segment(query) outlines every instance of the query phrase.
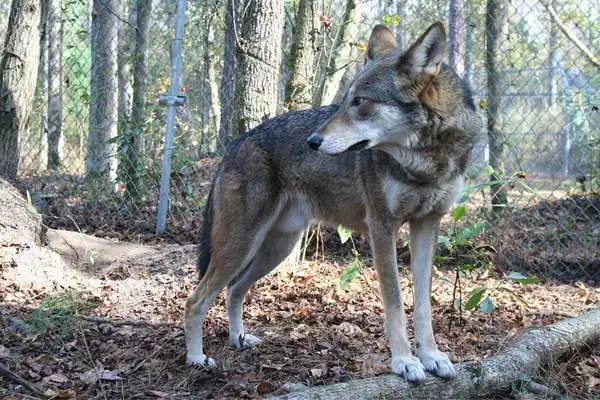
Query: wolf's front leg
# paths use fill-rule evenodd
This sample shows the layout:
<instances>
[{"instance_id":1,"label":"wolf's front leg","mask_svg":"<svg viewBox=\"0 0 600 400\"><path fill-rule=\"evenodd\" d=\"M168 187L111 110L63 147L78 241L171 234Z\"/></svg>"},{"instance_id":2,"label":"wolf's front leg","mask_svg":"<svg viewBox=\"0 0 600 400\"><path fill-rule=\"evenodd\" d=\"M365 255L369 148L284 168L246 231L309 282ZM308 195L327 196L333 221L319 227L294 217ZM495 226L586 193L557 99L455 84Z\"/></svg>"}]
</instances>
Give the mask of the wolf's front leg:
<instances>
[{"instance_id":1,"label":"wolf's front leg","mask_svg":"<svg viewBox=\"0 0 600 400\"><path fill-rule=\"evenodd\" d=\"M445 353L438 351L432 328L431 293L432 264L439 224L440 216L432 214L421 219L410 222L410 234L411 268L413 272L415 293L415 312L414 317L415 331L416 353L426 369L441 377L448 378L456 375L455 369Z\"/></svg>"},{"instance_id":2,"label":"wolf's front leg","mask_svg":"<svg viewBox=\"0 0 600 400\"><path fill-rule=\"evenodd\" d=\"M405 377L410 381L419 381L425 378L424 368L419 359L413 356L411 350L406 331L406 321L396 259L395 230L391 231L389 227L375 226L369 225L371 245L373 250L381 290L383 297L385 317L384 329L391 347L392 357L391 367L394 373Z\"/></svg>"}]
</instances>

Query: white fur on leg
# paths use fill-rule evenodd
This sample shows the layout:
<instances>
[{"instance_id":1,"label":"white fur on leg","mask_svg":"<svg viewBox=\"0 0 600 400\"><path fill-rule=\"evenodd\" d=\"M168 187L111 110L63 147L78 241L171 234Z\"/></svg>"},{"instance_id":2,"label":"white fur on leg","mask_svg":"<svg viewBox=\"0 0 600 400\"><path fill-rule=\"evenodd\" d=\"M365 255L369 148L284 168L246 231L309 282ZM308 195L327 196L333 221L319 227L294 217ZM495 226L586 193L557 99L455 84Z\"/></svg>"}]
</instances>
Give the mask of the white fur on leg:
<instances>
[{"instance_id":1,"label":"white fur on leg","mask_svg":"<svg viewBox=\"0 0 600 400\"><path fill-rule=\"evenodd\" d=\"M263 341L258 337L250 334L244 334L244 326L242 317L243 297L239 297L233 296L234 290L229 290L227 299L229 323L230 330L229 333L229 343L234 347L238 349L243 349L252 348Z\"/></svg>"},{"instance_id":2,"label":"white fur on leg","mask_svg":"<svg viewBox=\"0 0 600 400\"><path fill-rule=\"evenodd\" d=\"M229 339L229 343L234 347L238 349L245 349L254 347L262 342L262 339L256 336L251 334L237 333L230 333Z\"/></svg>"},{"instance_id":3,"label":"white fur on leg","mask_svg":"<svg viewBox=\"0 0 600 400\"><path fill-rule=\"evenodd\" d=\"M445 378L450 378L456 376L457 374L456 370L446 354L437 350L431 351L422 351L417 353L426 370L435 374L440 377Z\"/></svg>"},{"instance_id":4,"label":"white fur on leg","mask_svg":"<svg viewBox=\"0 0 600 400\"><path fill-rule=\"evenodd\" d=\"M409 381L420 381L425 379L425 373L424 368L419 359L411 355L410 356L400 357L392 357L391 368L394 373L404 377Z\"/></svg>"},{"instance_id":5,"label":"white fur on leg","mask_svg":"<svg viewBox=\"0 0 600 400\"><path fill-rule=\"evenodd\" d=\"M186 358L186 364L189 366L202 366L210 368L216 368L217 366L215 360L203 354L196 355L188 354Z\"/></svg>"}]
</instances>

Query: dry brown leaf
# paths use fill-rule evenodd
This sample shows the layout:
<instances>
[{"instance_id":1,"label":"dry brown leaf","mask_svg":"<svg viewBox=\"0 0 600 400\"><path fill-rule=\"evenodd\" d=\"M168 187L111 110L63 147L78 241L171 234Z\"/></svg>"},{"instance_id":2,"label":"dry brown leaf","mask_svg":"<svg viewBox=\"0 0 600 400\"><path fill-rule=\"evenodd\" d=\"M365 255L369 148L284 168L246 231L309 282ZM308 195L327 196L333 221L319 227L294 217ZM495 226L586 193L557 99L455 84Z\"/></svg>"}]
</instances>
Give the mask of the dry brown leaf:
<instances>
[{"instance_id":1,"label":"dry brown leaf","mask_svg":"<svg viewBox=\"0 0 600 400\"><path fill-rule=\"evenodd\" d=\"M64 374L58 373L54 373L49 376L48 375L48 380L49 380L56 383L64 383L69 381L69 380Z\"/></svg>"}]
</instances>

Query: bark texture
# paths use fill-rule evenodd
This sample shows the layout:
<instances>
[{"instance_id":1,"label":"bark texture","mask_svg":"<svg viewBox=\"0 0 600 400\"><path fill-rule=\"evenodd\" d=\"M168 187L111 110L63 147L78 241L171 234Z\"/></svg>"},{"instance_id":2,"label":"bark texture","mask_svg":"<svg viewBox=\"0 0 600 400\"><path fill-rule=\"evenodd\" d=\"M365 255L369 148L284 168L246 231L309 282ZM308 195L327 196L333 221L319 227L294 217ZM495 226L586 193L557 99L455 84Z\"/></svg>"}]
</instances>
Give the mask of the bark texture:
<instances>
[{"instance_id":1,"label":"bark texture","mask_svg":"<svg viewBox=\"0 0 600 400\"><path fill-rule=\"evenodd\" d=\"M401 377L394 375L389 375L367 378L344 383L315 387L277 397L277 399L298 400L318 399L323 400L343 399L347 400L370 399L438 399L459 399L492 398L494 394L500 394L510 392L512 384L518 381L527 381L533 377L542 365L554 362L567 354L600 341L600 309L595 309L579 317L564 320L552 326L532 329L523 334L518 341L496 355L478 363L469 362L458 365L458 376L450 381L429 375L424 382L417 385L409 383Z\"/></svg>"},{"instance_id":2,"label":"bark texture","mask_svg":"<svg viewBox=\"0 0 600 400\"><path fill-rule=\"evenodd\" d=\"M31 112L36 85L40 51L40 39L41 5L39 0L13 0L4 45L4 50L0 64L0 176L10 179L15 179L18 170L20 153L20 143L27 131L27 123Z\"/></svg>"},{"instance_id":3,"label":"bark texture","mask_svg":"<svg viewBox=\"0 0 600 400\"><path fill-rule=\"evenodd\" d=\"M242 25L242 31L241 46L238 50L238 59L239 63L236 74L237 78L235 115L233 124L235 137L258 125L265 119L274 115L277 108L279 73L281 57L281 41L284 15L283 0L256 0L247 3Z\"/></svg>"},{"instance_id":4,"label":"bark texture","mask_svg":"<svg viewBox=\"0 0 600 400\"><path fill-rule=\"evenodd\" d=\"M201 115L200 122L202 133L204 137L209 137L214 130L216 125L214 109L214 102L212 87L215 80L214 73L213 60L211 56L211 47L212 43L210 39L215 14L212 5L204 1L202 8L203 19L202 34L202 53L200 98L201 108L200 107Z\"/></svg>"},{"instance_id":5,"label":"bark texture","mask_svg":"<svg viewBox=\"0 0 600 400\"><path fill-rule=\"evenodd\" d=\"M449 62L455 71L459 76L463 77L465 68L464 62L465 46L464 38L465 26L465 14L464 9L465 7L464 0L450 0L449 5L449 22L448 26L449 48Z\"/></svg>"},{"instance_id":6,"label":"bark texture","mask_svg":"<svg viewBox=\"0 0 600 400\"><path fill-rule=\"evenodd\" d=\"M318 32L318 13L316 0L300 0L295 20L294 34L291 51L291 57L290 62L292 71L286 86L285 99L285 105L288 110L298 110L310 108L312 103L313 91L313 81L315 70L315 64L316 48L315 43Z\"/></svg>"},{"instance_id":7,"label":"bark texture","mask_svg":"<svg viewBox=\"0 0 600 400\"><path fill-rule=\"evenodd\" d=\"M487 44L486 62L488 103L486 108L490 166L495 170L490 177L491 182L502 181L504 169L503 163L504 159L504 134L501 130L499 120L500 114L502 78L500 60L502 54L500 49L502 41L501 35L507 23L509 0L487 0L486 20ZM492 210L497 213L507 204L507 192L504 184L498 183L492 183L490 187L491 194Z\"/></svg>"},{"instance_id":8,"label":"bark texture","mask_svg":"<svg viewBox=\"0 0 600 400\"><path fill-rule=\"evenodd\" d=\"M474 18L473 7L468 1L466 5L465 18L465 38L464 61L464 80L470 84L472 73L472 62L473 40L473 33L475 25L473 21Z\"/></svg>"},{"instance_id":9,"label":"bark texture","mask_svg":"<svg viewBox=\"0 0 600 400\"><path fill-rule=\"evenodd\" d=\"M145 105L147 93L147 57L148 39L150 23L150 18L152 10L152 0L137 0L135 47L132 72L133 76L133 93L130 129L127 130L126 154L125 161L127 165L125 166L126 176L126 193L129 198L136 198L140 195L139 180L139 166L141 162L140 158L143 151L143 130L145 118Z\"/></svg>"},{"instance_id":10,"label":"bark texture","mask_svg":"<svg viewBox=\"0 0 600 400\"><path fill-rule=\"evenodd\" d=\"M113 10L118 10L119 0L93 0L91 35L91 47L92 61L90 90L91 94L87 148L85 164L87 178L96 180L107 185L115 179L116 170L115 145L112 140L117 134L118 110L118 73L117 62L118 40L118 22Z\"/></svg>"},{"instance_id":11,"label":"bark texture","mask_svg":"<svg viewBox=\"0 0 600 400\"><path fill-rule=\"evenodd\" d=\"M231 125L233 113L235 88L235 72L237 63L236 50L236 24L235 15L237 15L237 7L236 3L241 0L227 0L225 12L225 29L223 43L223 65L219 93L221 116L218 137L218 142L222 149L226 148L231 132Z\"/></svg>"},{"instance_id":12,"label":"bark texture","mask_svg":"<svg viewBox=\"0 0 600 400\"><path fill-rule=\"evenodd\" d=\"M122 8L122 15L127 14L127 23L123 21L119 21L118 44L118 54L117 58L118 68L118 115L119 131L121 135L127 130L131 113L132 82L131 71L131 65L136 33L137 15L137 0L128 0L123 3Z\"/></svg>"},{"instance_id":13,"label":"bark texture","mask_svg":"<svg viewBox=\"0 0 600 400\"><path fill-rule=\"evenodd\" d=\"M404 13L405 15L404 9L406 5L406 1L396 1L396 14L399 20L398 24L395 28L396 37L398 48L400 51L404 50L405 33L405 29L404 24L405 24L404 17L405 19Z\"/></svg>"},{"instance_id":14,"label":"bark texture","mask_svg":"<svg viewBox=\"0 0 600 400\"><path fill-rule=\"evenodd\" d=\"M552 106L554 100L553 98L555 89L554 86L554 69L556 60L557 40L557 26L553 19L551 20L550 25L548 45L548 73L547 80L548 102L547 101L548 107ZM552 5L556 10L557 6L557 0L552 0Z\"/></svg>"},{"instance_id":15,"label":"bark texture","mask_svg":"<svg viewBox=\"0 0 600 400\"><path fill-rule=\"evenodd\" d=\"M47 102L47 139L48 143L47 162L47 169L57 171L60 167L61 163L60 159L59 146L62 134L63 118L63 68L62 45L62 5L60 0L48 0L47 21L47 32L46 36L48 45L47 50Z\"/></svg>"}]
</instances>

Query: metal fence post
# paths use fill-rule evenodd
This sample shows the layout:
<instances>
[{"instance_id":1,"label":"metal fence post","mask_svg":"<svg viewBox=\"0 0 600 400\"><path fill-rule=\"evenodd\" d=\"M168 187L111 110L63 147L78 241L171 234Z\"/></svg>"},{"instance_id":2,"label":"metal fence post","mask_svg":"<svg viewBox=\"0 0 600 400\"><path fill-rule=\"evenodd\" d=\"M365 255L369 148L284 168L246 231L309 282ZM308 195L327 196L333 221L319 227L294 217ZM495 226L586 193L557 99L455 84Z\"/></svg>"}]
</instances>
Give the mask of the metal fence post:
<instances>
[{"instance_id":1,"label":"metal fence post","mask_svg":"<svg viewBox=\"0 0 600 400\"><path fill-rule=\"evenodd\" d=\"M176 111L176 107L185 104L185 97L178 94L179 90L181 63L181 53L185 19L185 0L178 0L177 3L175 34L173 41L171 64L171 85L169 95L160 97L160 104L167 105L168 109L165 140L163 156L162 169L156 228L156 234L164 233L166 226L166 219L168 211L171 165L171 156L173 148L173 140Z\"/></svg>"}]
</instances>

